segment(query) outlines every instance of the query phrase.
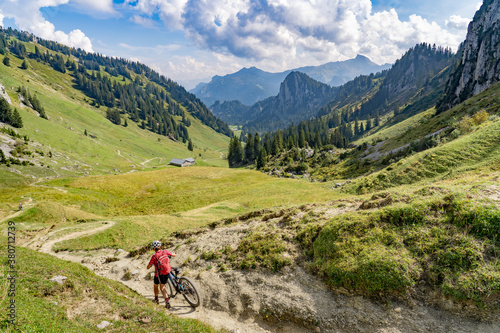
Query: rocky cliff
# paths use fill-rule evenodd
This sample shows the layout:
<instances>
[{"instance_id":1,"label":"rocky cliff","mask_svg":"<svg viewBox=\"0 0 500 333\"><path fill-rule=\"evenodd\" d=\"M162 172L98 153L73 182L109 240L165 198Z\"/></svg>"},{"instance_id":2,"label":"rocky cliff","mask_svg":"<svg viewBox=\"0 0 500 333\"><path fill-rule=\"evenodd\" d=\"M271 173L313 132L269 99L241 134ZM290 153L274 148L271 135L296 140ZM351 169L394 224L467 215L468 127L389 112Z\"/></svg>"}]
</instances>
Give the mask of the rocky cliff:
<instances>
[{"instance_id":1,"label":"rocky cliff","mask_svg":"<svg viewBox=\"0 0 500 333\"><path fill-rule=\"evenodd\" d=\"M327 85L317 81L302 73L298 72L291 72L281 84L278 95L257 103L250 108L247 113L247 119L246 130L251 132L256 131L271 131L288 126L294 122L297 123L315 116L320 108L333 98L335 94L335 89Z\"/></svg>"},{"instance_id":2,"label":"rocky cliff","mask_svg":"<svg viewBox=\"0 0 500 333\"><path fill-rule=\"evenodd\" d=\"M460 62L457 62L455 70L451 76L442 100L438 103L437 108L440 112L452 107L468 98L481 92L500 80L500 0L485 0L482 6L476 13L472 21L469 25L466 39L461 47L461 57Z\"/></svg>"}]
</instances>

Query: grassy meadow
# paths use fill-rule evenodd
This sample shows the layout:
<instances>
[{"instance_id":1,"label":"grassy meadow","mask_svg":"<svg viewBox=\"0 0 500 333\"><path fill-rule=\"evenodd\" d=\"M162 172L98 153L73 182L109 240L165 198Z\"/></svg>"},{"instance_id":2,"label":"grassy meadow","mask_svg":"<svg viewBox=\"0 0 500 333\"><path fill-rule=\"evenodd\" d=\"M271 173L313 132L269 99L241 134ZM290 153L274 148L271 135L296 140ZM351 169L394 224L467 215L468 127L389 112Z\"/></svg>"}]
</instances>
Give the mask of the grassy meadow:
<instances>
[{"instance_id":1,"label":"grassy meadow","mask_svg":"<svg viewBox=\"0 0 500 333\"><path fill-rule=\"evenodd\" d=\"M122 248L131 250L153 238L167 235L173 231L204 226L211 222L265 208L286 207L308 203L317 203L326 202L343 195L334 193L325 183L312 183L300 180L274 178L253 170L204 167L195 167L185 168L168 168L157 170L114 175L94 176L53 180L31 186L18 187L0 195L0 201L5 203L3 216L17 209L18 202L32 200L31 206L26 208L24 214L12 219L18 223L51 225L60 228L72 223L110 219L119 222L114 226L100 234L57 244L56 249L90 249L106 247Z\"/></svg>"}]
</instances>

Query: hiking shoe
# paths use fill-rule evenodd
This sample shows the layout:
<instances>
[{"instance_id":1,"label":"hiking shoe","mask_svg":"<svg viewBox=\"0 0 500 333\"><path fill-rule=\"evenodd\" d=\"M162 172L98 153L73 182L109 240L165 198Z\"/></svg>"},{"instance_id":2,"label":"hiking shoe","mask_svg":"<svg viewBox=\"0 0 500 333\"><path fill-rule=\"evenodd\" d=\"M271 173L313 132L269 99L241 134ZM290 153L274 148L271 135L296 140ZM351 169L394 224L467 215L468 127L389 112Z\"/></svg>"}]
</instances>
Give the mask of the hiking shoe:
<instances>
[{"instance_id":1,"label":"hiking shoe","mask_svg":"<svg viewBox=\"0 0 500 333\"><path fill-rule=\"evenodd\" d=\"M165 303L165 308L168 309L172 308L171 307L170 303L168 302Z\"/></svg>"},{"instance_id":2,"label":"hiking shoe","mask_svg":"<svg viewBox=\"0 0 500 333\"><path fill-rule=\"evenodd\" d=\"M159 304L159 299L154 299L153 302L157 304Z\"/></svg>"}]
</instances>

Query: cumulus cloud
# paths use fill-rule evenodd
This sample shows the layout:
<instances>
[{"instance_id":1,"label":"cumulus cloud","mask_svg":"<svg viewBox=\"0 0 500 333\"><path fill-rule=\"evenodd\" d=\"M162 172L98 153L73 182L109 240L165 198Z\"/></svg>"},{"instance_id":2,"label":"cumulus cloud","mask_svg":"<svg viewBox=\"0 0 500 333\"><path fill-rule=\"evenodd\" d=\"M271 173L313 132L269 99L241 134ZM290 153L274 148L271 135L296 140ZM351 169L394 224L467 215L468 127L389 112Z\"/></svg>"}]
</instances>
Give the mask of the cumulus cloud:
<instances>
[{"instance_id":1,"label":"cumulus cloud","mask_svg":"<svg viewBox=\"0 0 500 333\"><path fill-rule=\"evenodd\" d=\"M280 66L289 66L304 60L311 64L329 60L343 60L354 57L358 53L363 54L380 63L392 62L409 48L420 42L426 42L456 48L465 36L466 27L468 20L456 15L451 16L446 22L445 28L418 15L411 15L406 21L399 18L396 10L373 12L371 0L263 0L259 1L247 0L127 0L127 4L141 14L151 16L157 13L168 26L185 31L187 37L201 48L219 53L260 62L268 62L271 58L277 70Z\"/></svg>"},{"instance_id":2,"label":"cumulus cloud","mask_svg":"<svg viewBox=\"0 0 500 333\"><path fill-rule=\"evenodd\" d=\"M471 20L467 18L464 18L459 15L451 15L449 19L445 21L447 27L450 29L464 30L467 29L468 25Z\"/></svg>"},{"instance_id":3,"label":"cumulus cloud","mask_svg":"<svg viewBox=\"0 0 500 333\"><path fill-rule=\"evenodd\" d=\"M81 48L89 52L93 52L91 40L80 30L76 29L68 33L55 29L54 25L43 17L39 8L47 7L51 7L55 8L60 5L68 3L69 0L0 0L1 15L4 17L13 18L20 29L31 32L44 39L53 40L72 47ZM53 15L57 15L57 10L53 10Z\"/></svg>"},{"instance_id":4,"label":"cumulus cloud","mask_svg":"<svg viewBox=\"0 0 500 333\"><path fill-rule=\"evenodd\" d=\"M175 29L182 29L182 23L183 21L181 15L185 7L188 0L125 0L125 4L133 8L142 14L151 15L158 14L164 23L168 28Z\"/></svg>"}]
</instances>

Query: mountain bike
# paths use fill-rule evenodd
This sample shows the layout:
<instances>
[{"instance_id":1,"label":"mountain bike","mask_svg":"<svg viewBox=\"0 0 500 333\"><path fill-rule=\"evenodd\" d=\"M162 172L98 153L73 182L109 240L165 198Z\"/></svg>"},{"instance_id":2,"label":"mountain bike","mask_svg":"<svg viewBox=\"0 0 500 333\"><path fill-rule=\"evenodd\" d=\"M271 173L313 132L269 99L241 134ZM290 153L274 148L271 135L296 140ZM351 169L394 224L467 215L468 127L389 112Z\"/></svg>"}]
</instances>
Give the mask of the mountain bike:
<instances>
[{"instance_id":1,"label":"mountain bike","mask_svg":"<svg viewBox=\"0 0 500 333\"><path fill-rule=\"evenodd\" d=\"M179 277L180 272L180 268L172 268L170 273L170 277L168 281L168 292L170 298L174 298L177 294L181 294L192 307L198 307L201 302L201 298L196 286L189 278L182 276Z\"/></svg>"}]
</instances>

